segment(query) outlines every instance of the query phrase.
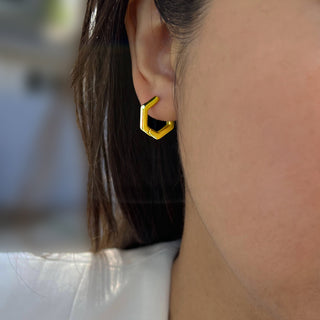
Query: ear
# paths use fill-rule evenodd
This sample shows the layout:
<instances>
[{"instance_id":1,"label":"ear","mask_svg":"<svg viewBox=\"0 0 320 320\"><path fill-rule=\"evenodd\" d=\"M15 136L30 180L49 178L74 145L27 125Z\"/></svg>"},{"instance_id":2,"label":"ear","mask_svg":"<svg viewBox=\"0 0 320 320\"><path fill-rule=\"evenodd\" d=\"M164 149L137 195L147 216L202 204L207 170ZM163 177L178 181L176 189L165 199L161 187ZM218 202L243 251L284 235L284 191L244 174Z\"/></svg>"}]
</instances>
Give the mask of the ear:
<instances>
[{"instance_id":1,"label":"ear","mask_svg":"<svg viewBox=\"0 0 320 320\"><path fill-rule=\"evenodd\" d=\"M159 102L149 110L148 114L153 118L164 121L175 121L177 117L174 105L174 61L172 41L168 30L165 24L161 21L159 13L154 3L154 0L129 0L125 20L125 24L129 42L132 64L132 70L133 82L136 92L141 105L145 103L155 96L160 98Z\"/></svg>"}]
</instances>

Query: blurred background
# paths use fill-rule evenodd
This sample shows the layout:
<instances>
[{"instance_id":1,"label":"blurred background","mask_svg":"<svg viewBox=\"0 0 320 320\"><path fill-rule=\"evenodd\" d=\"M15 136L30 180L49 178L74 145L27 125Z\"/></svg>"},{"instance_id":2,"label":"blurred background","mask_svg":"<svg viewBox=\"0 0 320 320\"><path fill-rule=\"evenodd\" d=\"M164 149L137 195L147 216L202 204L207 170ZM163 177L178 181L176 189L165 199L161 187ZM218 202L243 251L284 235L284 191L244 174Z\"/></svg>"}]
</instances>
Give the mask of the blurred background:
<instances>
[{"instance_id":1,"label":"blurred background","mask_svg":"<svg viewBox=\"0 0 320 320\"><path fill-rule=\"evenodd\" d=\"M86 203L86 178L87 172L85 154L76 120L75 109L70 83L70 74L75 58L84 12L85 0L0 0L0 251L83 251L89 248L86 227L85 207Z\"/></svg>"}]
</instances>

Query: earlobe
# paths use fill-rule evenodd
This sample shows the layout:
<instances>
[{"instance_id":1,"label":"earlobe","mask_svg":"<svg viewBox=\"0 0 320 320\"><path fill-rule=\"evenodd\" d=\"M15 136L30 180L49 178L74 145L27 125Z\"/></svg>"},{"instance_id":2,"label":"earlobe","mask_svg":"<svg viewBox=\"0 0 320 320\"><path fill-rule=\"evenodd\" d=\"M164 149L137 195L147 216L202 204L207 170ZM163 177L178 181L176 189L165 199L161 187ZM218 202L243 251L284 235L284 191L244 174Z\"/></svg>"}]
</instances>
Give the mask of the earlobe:
<instances>
[{"instance_id":1,"label":"earlobe","mask_svg":"<svg viewBox=\"0 0 320 320\"><path fill-rule=\"evenodd\" d=\"M165 24L161 21L159 13L154 3L154 0L130 0L128 6L125 19L125 24L129 42L132 64L132 76L135 89L141 105L155 96L159 96L160 99L158 104L149 110L149 116L161 121L173 121L177 119L174 104L174 69L172 65L172 40L169 32Z\"/></svg>"}]
</instances>

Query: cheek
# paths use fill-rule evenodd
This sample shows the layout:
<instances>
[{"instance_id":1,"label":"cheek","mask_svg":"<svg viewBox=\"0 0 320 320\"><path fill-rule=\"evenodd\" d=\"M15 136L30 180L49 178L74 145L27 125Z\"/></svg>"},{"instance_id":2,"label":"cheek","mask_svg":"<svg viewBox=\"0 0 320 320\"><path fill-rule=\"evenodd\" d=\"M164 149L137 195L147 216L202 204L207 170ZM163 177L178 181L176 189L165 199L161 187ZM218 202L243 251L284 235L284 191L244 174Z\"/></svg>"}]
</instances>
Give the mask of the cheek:
<instances>
[{"instance_id":1,"label":"cheek","mask_svg":"<svg viewBox=\"0 0 320 320\"><path fill-rule=\"evenodd\" d=\"M270 17L251 12L226 16L217 4L212 25L205 30L194 45L197 50L192 51L193 62L188 69L185 82L183 114L179 115L181 155L188 186L201 216L232 269L249 289L265 297L279 295L279 304L286 304L286 296L303 288L320 286L320 68L320 19L316 24L308 15L308 11L294 15L295 22L275 20L270 27ZM223 21L233 21L234 28Z\"/></svg>"}]
</instances>

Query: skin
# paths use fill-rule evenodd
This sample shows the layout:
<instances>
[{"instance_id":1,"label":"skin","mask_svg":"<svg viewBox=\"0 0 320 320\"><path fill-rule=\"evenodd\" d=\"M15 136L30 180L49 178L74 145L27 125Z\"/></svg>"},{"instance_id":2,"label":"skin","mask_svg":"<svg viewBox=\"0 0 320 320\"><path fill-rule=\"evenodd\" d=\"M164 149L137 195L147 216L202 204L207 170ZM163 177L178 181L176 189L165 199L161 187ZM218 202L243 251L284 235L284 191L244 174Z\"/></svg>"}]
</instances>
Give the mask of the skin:
<instances>
[{"instance_id":1,"label":"skin","mask_svg":"<svg viewBox=\"0 0 320 320\"><path fill-rule=\"evenodd\" d=\"M173 79L179 44L167 33L151 0L131 0L125 20L131 49L133 82L141 104L158 94L160 102L149 111L149 115L160 120L177 120L180 153L186 182L186 221L179 255L174 262L171 276L170 319L221 319L315 320L320 318L320 102L320 2L313 0L211 0L198 35L188 46L187 62L182 84L178 89L178 109L175 108Z\"/></svg>"}]
</instances>

